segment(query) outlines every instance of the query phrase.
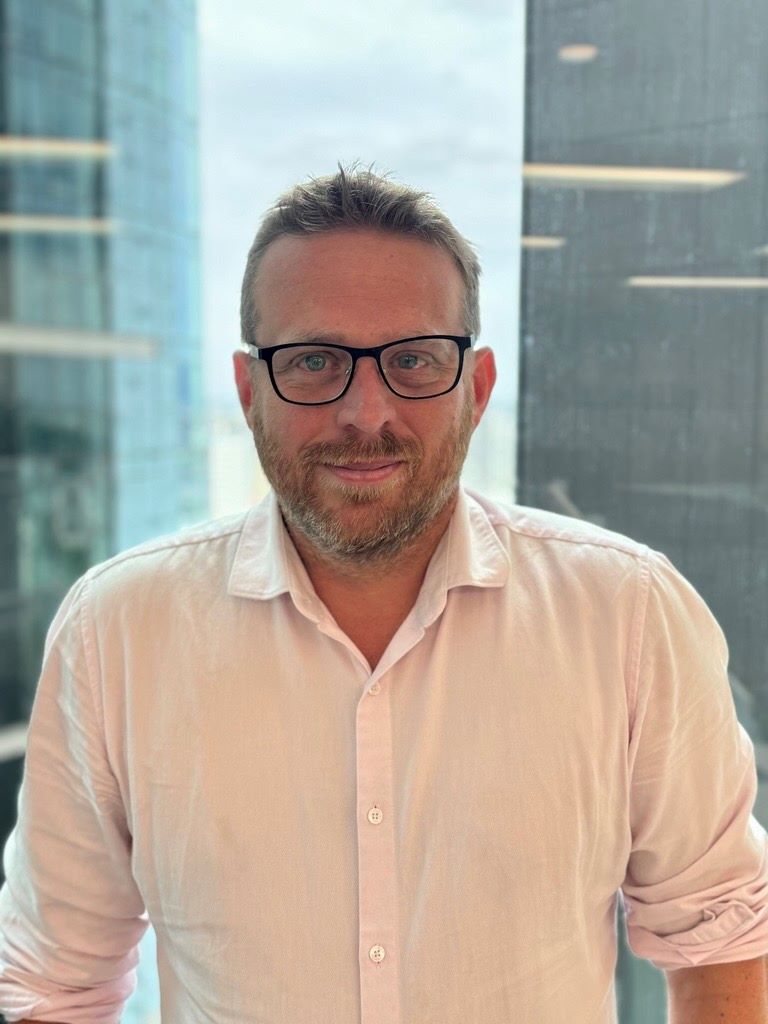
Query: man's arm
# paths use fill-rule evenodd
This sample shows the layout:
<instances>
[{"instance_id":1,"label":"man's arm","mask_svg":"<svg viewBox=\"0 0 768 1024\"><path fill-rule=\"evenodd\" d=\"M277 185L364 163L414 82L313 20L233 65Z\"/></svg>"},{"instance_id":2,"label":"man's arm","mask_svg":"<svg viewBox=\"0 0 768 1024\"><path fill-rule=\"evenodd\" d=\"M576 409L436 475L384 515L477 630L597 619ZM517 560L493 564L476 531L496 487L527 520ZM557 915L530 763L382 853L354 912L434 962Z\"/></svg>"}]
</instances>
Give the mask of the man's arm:
<instances>
[{"instance_id":1,"label":"man's arm","mask_svg":"<svg viewBox=\"0 0 768 1024\"><path fill-rule=\"evenodd\" d=\"M686 968L665 972L668 992L669 1024L768 1024L768 957L762 956L755 959Z\"/></svg>"}]
</instances>

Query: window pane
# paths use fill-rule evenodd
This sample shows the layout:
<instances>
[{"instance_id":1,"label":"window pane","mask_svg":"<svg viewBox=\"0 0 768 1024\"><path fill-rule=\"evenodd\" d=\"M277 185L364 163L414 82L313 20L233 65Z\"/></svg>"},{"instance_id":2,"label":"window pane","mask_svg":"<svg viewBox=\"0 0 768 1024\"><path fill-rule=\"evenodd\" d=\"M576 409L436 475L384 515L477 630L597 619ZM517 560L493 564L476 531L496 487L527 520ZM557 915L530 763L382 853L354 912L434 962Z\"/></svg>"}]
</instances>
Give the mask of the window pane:
<instances>
[{"instance_id":1,"label":"window pane","mask_svg":"<svg viewBox=\"0 0 768 1024\"><path fill-rule=\"evenodd\" d=\"M529 0L525 195L518 501L590 520L662 550L703 596L724 631L730 650L730 683L738 718L755 743L760 784L754 817L768 824L766 778L768 567L768 354L765 313L768 227L764 197L768 142L765 74L768 26L760 3L728 4L728 0L626 3ZM666 1021L664 977L650 962L632 956L622 938L618 974L621 1021L656 1024Z\"/></svg>"}]
</instances>

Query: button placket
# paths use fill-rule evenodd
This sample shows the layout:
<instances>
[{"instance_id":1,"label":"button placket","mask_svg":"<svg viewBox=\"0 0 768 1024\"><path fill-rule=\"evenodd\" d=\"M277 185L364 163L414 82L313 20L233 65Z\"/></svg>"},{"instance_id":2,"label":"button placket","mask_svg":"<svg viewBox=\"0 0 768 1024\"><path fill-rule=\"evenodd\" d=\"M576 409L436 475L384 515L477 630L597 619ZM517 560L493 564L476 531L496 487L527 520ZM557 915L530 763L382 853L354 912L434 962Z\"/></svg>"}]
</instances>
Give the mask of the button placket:
<instances>
[{"instance_id":1,"label":"button placket","mask_svg":"<svg viewBox=\"0 0 768 1024\"><path fill-rule=\"evenodd\" d=\"M400 973L398 943L398 877L393 815L391 811L393 793L390 690L385 689L378 678L369 685L366 695L388 694L377 700L360 699L357 709L357 768L359 923L359 959L362 1024L400 1024Z\"/></svg>"}]
</instances>

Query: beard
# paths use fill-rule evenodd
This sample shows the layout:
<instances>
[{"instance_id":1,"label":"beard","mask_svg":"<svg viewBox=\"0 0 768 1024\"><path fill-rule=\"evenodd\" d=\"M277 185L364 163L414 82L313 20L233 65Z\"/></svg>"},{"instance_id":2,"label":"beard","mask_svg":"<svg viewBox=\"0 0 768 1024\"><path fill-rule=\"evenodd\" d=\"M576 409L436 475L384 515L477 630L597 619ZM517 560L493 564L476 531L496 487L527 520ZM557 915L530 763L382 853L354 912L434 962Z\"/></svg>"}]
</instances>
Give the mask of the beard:
<instances>
[{"instance_id":1,"label":"beard","mask_svg":"<svg viewBox=\"0 0 768 1024\"><path fill-rule=\"evenodd\" d=\"M444 434L432 455L428 457L418 439L400 439L387 430L375 439L351 439L337 443L325 442L308 446L296 456L286 456L277 438L269 433L254 402L252 409L252 431L261 465L275 493L287 526L302 533L322 557L353 566L388 564L405 551L436 519L455 495L473 431L474 393L468 387L460 416ZM387 458L404 461L393 477L378 483L356 484L352 482L318 480L318 466L327 463L371 462ZM326 499L330 492L340 500L342 508L331 507Z\"/></svg>"}]
</instances>

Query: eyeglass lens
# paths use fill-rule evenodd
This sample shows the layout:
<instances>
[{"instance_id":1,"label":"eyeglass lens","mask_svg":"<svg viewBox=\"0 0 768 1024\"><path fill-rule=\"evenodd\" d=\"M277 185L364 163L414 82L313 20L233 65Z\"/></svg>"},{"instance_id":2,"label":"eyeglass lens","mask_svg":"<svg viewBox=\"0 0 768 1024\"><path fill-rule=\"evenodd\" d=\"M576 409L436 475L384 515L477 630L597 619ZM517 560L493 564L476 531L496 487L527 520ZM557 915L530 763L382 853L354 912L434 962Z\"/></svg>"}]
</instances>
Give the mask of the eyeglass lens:
<instances>
[{"instance_id":1,"label":"eyeglass lens","mask_svg":"<svg viewBox=\"0 0 768 1024\"><path fill-rule=\"evenodd\" d=\"M456 342L449 338L433 338L414 341L405 341L386 349L381 355L381 367L388 384L399 396L424 398L434 396L450 389L455 383L459 368L460 350ZM277 389L283 397L289 400L308 403L318 403L332 400L340 395L345 387L353 365L353 358L344 350L322 345L307 345L278 350L274 355L272 365Z\"/></svg>"}]
</instances>

